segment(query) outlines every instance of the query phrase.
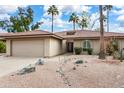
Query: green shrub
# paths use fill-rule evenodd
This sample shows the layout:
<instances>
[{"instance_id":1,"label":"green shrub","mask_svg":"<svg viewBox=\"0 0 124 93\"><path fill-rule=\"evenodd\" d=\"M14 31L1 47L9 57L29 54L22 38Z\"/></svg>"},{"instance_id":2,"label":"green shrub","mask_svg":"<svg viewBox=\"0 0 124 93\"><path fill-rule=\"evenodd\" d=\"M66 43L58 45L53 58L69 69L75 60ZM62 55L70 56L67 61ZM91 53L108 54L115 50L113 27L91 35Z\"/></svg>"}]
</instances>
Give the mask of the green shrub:
<instances>
[{"instance_id":1,"label":"green shrub","mask_svg":"<svg viewBox=\"0 0 124 93\"><path fill-rule=\"evenodd\" d=\"M82 52L82 48L80 47L76 47L74 48L75 54L81 54Z\"/></svg>"},{"instance_id":2,"label":"green shrub","mask_svg":"<svg viewBox=\"0 0 124 93\"><path fill-rule=\"evenodd\" d=\"M116 59L120 59L121 55L120 56L120 52L116 51L113 53L113 58Z\"/></svg>"},{"instance_id":3,"label":"green shrub","mask_svg":"<svg viewBox=\"0 0 124 93\"><path fill-rule=\"evenodd\" d=\"M82 64L84 62L82 60L78 60L74 63L77 64Z\"/></svg>"},{"instance_id":4,"label":"green shrub","mask_svg":"<svg viewBox=\"0 0 124 93\"><path fill-rule=\"evenodd\" d=\"M83 48L83 51L87 51L87 48Z\"/></svg>"},{"instance_id":5,"label":"green shrub","mask_svg":"<svg viewBox=\"0 0 124 93\"><path fill-rule=\"evenodd\" d=\"M117 51L116 50L113 54L113 58L116 59L120 60L124 60L124 54L123 52L121 57L121 53Z\"/></svg>"},{"instance_id":6,"label":"green shrub","mask_svg":"<svg viewBox=\"0 0 124 93\"><path fill-rule=\"evenodd\" d=\"M111 41L107 44L106 51L108 55L112 55L116 50L117 52L119 48L118 47L118 41L117 40L113 40Z\"/></svg>"},{"instance_id":7,"label":"green shrub","mask_svg":"<svg viewBox=\"0 0 124 93\"><path fill-rule=\"evenodd\" d=\"M122 56L120 52L120 56L119 60L124 60L124 54L122 51Z\"/></svg>"},{"instance_id":8,"label":"green shrub","mask_svg":"<svg viewBox=\"0 0 124 93\"><path fill-rule=\"evenodd\" d=\"M93 49L91 48L83 48L83 51L87 52L89 55L92 55Z\"/></svg>"},{"instance_id":9,"label":"green shrub","mask_svg":"<svg viewBox=\"0 0 124 93\"><path fill-rule=\"evenodd\" d=\"M92 48L88 48L87 52L88 52L89 55L92 55L93 49Z\"/></svg>"},{"instance_id":10,"label":"green shrub","mask_svg":"<svg viewBox=\"0 0 124 93\"><path fill-rule=\"evenodd\" d=\"M110 44L108 44L106 48L106 51L109 56L113 54L114 50L113 46Z\"/></svg>"},{"instance_id":11,"label":"green shrub","mask_svg":"<svg viewBox=\"0 0 124 93\"><path fill-rule=\"evenodd\" d=\"M5 53L6 51L6 47L5 43L6 42L0 41L0 53Z\"/></svg>"}]
</instances>

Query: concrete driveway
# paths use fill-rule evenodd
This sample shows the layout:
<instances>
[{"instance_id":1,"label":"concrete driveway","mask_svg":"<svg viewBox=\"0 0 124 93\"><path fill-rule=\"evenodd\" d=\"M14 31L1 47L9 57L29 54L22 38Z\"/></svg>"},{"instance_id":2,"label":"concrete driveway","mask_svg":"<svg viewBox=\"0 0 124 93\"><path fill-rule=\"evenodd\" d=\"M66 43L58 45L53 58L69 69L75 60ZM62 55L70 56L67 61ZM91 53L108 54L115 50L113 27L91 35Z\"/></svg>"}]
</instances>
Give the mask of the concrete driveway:
<instances>
[{"instance_id":1,"label":"concrete driveway","mask_svg":"<svg viewBox=\"0 0 124 93\"><path fill-rule=\"evenodd\" d=\"M33 64L39 59L37 58L27 58L13 57L6 57L0 56L0 77L4 76L5 75L9 74L18 70L24 67L30 65L28 64Z\"/></svg>"}]
</instances>

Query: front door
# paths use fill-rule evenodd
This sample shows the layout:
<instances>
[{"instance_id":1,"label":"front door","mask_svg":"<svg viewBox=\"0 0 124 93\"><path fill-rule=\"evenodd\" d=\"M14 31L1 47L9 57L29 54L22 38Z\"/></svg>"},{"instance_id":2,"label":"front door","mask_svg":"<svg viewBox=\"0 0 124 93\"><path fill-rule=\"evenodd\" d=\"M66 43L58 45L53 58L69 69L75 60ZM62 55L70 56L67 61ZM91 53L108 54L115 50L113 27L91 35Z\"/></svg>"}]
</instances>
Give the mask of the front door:
<instances>
[{"instance_id":1,"label":"front door","mask_svg":"<svg viewBox=\"0 0 124 93\"><path fill-rule=\"evenodd\" d=\"M67 42L67 52L73 52L73 42Z\"/></svg>"}]
</instances>

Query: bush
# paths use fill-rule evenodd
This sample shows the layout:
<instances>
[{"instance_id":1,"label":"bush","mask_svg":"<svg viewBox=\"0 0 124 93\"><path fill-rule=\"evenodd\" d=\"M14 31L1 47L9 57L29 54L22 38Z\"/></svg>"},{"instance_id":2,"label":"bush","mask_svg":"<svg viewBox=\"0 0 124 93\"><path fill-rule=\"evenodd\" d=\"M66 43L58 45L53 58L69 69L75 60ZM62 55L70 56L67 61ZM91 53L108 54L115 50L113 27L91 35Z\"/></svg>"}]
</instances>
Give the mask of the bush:
<instances>
[{"instance_id":1,"label":"bush","mask_svg":"<svg viewBox=\"0 0 124 93\"><path fill-rule=\"evenodd\" d=\"M93 49L92 48L88 48L87 52L88 52L89 55L92 55Z\"/></svg>"},{"instance_id":2,"label":"bush","mask_svg":"<svg viewBox=\"0 0 124 93\"><path fill-rule=\"evenodd\" d=\"M116 50L113 54L113 58L115 59L122 60L120 59L124 60L124 53L122 53L122 57L121 58L121 53L117 51Z\"/></svg>"},{"instance_id":3,"label":"bush","mask_svg":"<svg viewBox=\"0 0 124 93\"><path fill-rule=\"evenodd\" d=\"M90 55L92 55L93 49L91 48L83 48L83 51L85 51Z\"/></svg>"},{"instance_id":4,"label":"bush","mask_svg":"<svg viewBox=\"0 0 124 93\"><path fill-rule=\"evenodd\" d=\"M82 64L84 62L82 60L78 60L74 63L77 64Z\"/></svg>"},{"instance_id":5,"label":"bush","mask_svg":"<svg viewBox=\"0 0 124 93\"><path fill-rule=\"evenodd\" d=\"M5 43L6 42L0 41L0 53L5 53L6 51L6 47Z\"/></svg>"},{"instance_id":6,"label":"bush","mask_svg":"<svg viewBox=\"0 0 124 93\"><path fill-rule=\"evenodd\" d=\"M119 59L121 56L119 52L117 51L116 50L113 54L113 58L115 59Z\"/></svg>"},{"instance_id":7,"label":"bush","mask_svg":"<svg viewBox=\"0 0 124 93\"><path fill-rule=\"evenodd\" d=\"M112 55L116 50L117 52L119 48L118 47L118 41L117 40L113 40L109 42L106 48L106 51L108 55Z\"/></svg>"},{"instance_id":8,"label":"bush","mask_svg":"<svg viewBox=\"0 0 124 93\"><path fill-rule=\"evenodd\" d=\"M83 51L87 51L87 48L83 48Z\"/></svg>"},{"instance_id":9,"label":"bush","mask_svg":"<svg viewBox=\"0 0 124 93\"><path fill-rule=\"evenodd\" d=\"M120 53L120 58L118 59L123 60L124 60L124 54L124 53L122 53L122 57Z\"/></svg>"},{"instance_id":10,"label":"bush","mask_svg":"<svg viewBox=\"0 0 124 93\"><path fill-rule=\"evenodd\" d=\"M80 47L76 47L74 48L75 54L81 54L82 52L82 48Z\"/></svg>"},{"instance_id":11,"label":"bush","mask_svg":"<svg viewBox=\"0 0 124 93\"><path fill-rule=\"evenodd\" d=\"M114 50L113 46L110 44L108 44L106 48L106 51L109 56L113 54Z\"/></svg>"}]
</instances>

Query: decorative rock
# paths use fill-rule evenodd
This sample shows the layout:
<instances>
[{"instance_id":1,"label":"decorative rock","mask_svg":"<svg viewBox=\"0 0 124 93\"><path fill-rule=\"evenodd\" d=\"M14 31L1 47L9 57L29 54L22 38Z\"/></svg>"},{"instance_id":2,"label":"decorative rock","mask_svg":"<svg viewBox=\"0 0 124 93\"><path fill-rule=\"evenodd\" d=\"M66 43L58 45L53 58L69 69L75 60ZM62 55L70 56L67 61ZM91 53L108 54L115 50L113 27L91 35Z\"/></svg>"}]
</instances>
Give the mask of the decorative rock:
<instances>
[{"instance_id":1,"label":"decorative rock","mask_svg":"<svg viewBox=\"0 0 124 93\"><path fill-rule=\"evenodd\" d=\"M73 67L73 70L76 70L76 67Z\"/></svg>"},{"instance_id":2,"label":"decorative rock","mask_svg":"<svg viewBox=\"0 0 124 93\"><path fill-rule=\"evenodd\" d=\"M17 74L18 75L22 75L28 73L34 72L35 70L35 66L34 66L30 64L30 65L20 70Z\"/></svg>"},{"instance_id":3,"label":"decorative rock","mask_svg":"<svg viewBox=\"0 0 124 93\"><path fill-rule=\"evenodd\" d=\"M13 74L10 76L15 76Z\"/></svg>"},{"instance_id":4,"label":"decorative rock","mask_svg":"<svg viewBox=\"0 0 124 93\"><path fill-rule=\"evenodd\" d=\"M77 64L76 66L78 67L80 65Z\"/></svg>"},{"instance_id":5,"label":"decorative rock","mask_svg":"<svg viewBox=\"0 0 124 93\"><path fill-rule=\"evenodd\" d=\"M40 59L36 62L35 66L36 65L44 65L44 60Z\"/></svg>"}]
</instances>

